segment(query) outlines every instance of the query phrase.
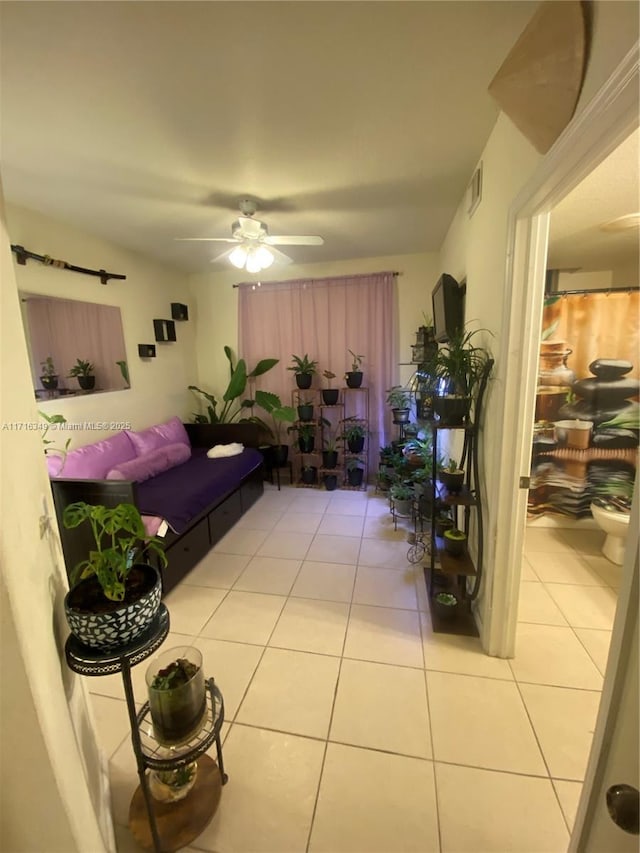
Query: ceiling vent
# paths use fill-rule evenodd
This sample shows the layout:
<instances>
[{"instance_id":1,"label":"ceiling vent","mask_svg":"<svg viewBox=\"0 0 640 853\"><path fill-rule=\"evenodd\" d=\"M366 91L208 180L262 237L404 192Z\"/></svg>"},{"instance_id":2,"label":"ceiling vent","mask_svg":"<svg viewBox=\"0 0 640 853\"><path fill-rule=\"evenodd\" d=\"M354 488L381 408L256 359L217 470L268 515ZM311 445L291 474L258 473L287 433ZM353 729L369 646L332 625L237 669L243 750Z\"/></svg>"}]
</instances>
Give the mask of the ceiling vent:
<instances>
[{"instance_id":1,"label":"ceiling vent","mask_svg":"<svg viewBox=\"0 0 640 853\"><path fill-rule=\"evenodd\" d=\"M480 162L472 177L467 190L468 204L468 214L470 218L475 211L479 204L482 196L482 183L483 171L482 162Z\"/></svg>"}]
</instances>

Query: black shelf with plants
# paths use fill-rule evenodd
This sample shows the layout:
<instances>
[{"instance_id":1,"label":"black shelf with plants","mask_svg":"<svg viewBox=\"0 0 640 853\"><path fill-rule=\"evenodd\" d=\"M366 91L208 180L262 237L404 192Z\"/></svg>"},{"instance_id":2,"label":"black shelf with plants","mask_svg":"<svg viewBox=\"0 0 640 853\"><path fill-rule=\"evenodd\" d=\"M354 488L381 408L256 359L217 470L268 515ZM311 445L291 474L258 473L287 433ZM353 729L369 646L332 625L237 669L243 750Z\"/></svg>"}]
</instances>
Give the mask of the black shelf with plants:
<instances>
[{"instance_id":1,"label":"black shelf with plants","mask_svg":"<svg viewBox=\"0 0 640 853\"><path fill-rule=\"evenodd\" d=\"M353 388L348 386L342 389L342 398L344 402L344 416L340 423L340 432L343 444L343 482L342 487L347 490L367 490L369 468L368 459L369 417L369 387L361 387Z\"/></svg>"},{"instance_id":2,"label":"black shelf with plants","mask_svg":"<svg viewBox=\"0 0 640 853\"><path fill-rule=\"evenodd\" d=\"M450 396L455 412L447 410L442 398L434 397L433 404L437 416L423 423L431 431L432 445L432 494L430 527L431 549L425 572L433 629L437 632L478 636L471 606L478 594L482 578L484 542L478 454L478 429L487 382L494 362L483 349L473 348L475 361L465 415L458 412L459 397ZM459 462L449 459L448 464L438 464L441 457L440 440L443 434L463 433L463 444ZM468 547L468 539L472 525L472 516L475 522L476 547L473 558ZM472 405L473 419L468 414Z\"/></svg>"},{"instance_id":3,"label":"black shelf with plants","mask_svg":"<svg viewBox=\"0 0 640 853\"><path fill-rule=\"evenodd\" d=\"M320 419L321 463L319 470L319 484L324 486L327 491L332 491L342 486L344 467L343 455L339 450L341 439L338 433L340 426L344 419L344 403L340 402L339 389L334 389L336 393L327 397L323 389L322 396L323 402L319 406L321 415ZM335 399L335 402L327 403L325 399Z\"/></svg>"}]
</instances>

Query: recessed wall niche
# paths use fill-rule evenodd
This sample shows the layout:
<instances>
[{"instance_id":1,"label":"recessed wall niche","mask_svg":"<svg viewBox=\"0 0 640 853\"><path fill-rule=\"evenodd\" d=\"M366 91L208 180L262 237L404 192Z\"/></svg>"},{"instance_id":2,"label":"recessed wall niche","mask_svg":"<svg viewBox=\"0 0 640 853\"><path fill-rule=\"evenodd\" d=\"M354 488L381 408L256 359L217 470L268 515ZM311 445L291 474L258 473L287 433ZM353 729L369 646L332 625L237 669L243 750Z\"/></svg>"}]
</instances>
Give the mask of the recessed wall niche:
<instances>
[{"instance_id":1,"label":"recessed wall niche","mask_svg":"<svg viewBox=\"0 0 640 853\"><path fill-rule=\"evenodd\" d=\"M171 316L173 320L184 321L188 321L189 317L188 312L188 306L184 304L178 303L171 303Z\"/></svg>"},{"instance_id":2,"label":"recessed wall niche","mask_svg":"<svg viewBox=\"0 0 640 853\"><path fill-rule=\"evenodd\" d=\"M155 339L158 342L173 342L177 341L175 323L173 320L159 319L154 319L153 322L154 327Z\"/></svg>"}]
</instances>

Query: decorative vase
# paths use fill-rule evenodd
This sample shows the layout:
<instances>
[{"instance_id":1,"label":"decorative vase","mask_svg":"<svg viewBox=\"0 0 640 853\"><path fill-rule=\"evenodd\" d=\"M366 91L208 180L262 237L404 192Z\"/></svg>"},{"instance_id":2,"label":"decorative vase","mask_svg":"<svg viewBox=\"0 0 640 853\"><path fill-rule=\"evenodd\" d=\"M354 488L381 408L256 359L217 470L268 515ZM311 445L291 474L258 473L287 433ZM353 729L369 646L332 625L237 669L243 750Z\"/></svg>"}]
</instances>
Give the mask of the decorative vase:
<instances>
[{"instance_id":1,"label":"decorative vase","mask_svg":"<svg viewBox=\"0 0 640 853\"><path fill-rule=\"evenodd\" d=\"M155 800L162 803L175 803L185 798L194 786L197 778L198 763L195 761L176 769L163 771L156 770L149 773L149 787L152 795ZM173 750L167 750L167 757L171 759Z\"/></svg>"},{"instance_id":2,"label":"decorative vase","mask_svg":"<svg viewBox=\"0 0 640 853\"><path fill-rule=\"evenodd\" d=\"M410 414L410 408L392 408L393 422L395 424L405 424L409 422Z\"/></svg>"},{"instance_id":3,"label":"decorative vase","mask_svg":"<svg viewBox=\"0 0 640 853\"><path fill-rule=\"evenodd\" d=\"M195 736L201 728L206 712L205 680L200 651L191 645L168 649L153 660L146 671L146 680L149 698L149 706L155 739L162 745L175 746L186 742Z\"/></svg>"},{"instance_id":4,"label":"decorative vase","mask_svg":"<svg viewBox=\"0 0 640 853\"><path fill-rule=\"evenodd\" d=\"M41 376L40 379L42 385L45 390L54 390L58 388L58 376Z\"/></svg>"}]
</instances>

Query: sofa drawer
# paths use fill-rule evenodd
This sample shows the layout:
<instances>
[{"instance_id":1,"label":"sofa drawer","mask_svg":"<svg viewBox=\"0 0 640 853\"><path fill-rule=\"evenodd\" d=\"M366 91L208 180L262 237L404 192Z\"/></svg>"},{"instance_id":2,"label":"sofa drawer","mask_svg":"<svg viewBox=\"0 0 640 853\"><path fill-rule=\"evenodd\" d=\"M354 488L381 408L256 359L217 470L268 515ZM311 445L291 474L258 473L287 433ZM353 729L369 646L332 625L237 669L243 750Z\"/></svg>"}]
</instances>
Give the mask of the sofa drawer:
<instances>
[{"instance_id":1,"label":"sofa drawer","mask_svg":"<svg viewBox=\"0 0 640 853\"><path fill-rule=\"evenodd\" d=\"M233 526L239 519L242 514L242 505L240 493L241 492L237 491L232 494L214 510L208 515L209 527L209 534L211 546L215 545Z\"/></svg>"},{"instance_id":2,"label":"sofa drawer","mask_svg":"<svg viewBox=\"0 0 640 853\"><path fill-rule=\"evenodd\" d=\"M165 594L171 589L208 553L210 546L208 525L206 517L176 541L165 553L169 563L163 570L163 593Z\"/></svg>"}]
</instances>

